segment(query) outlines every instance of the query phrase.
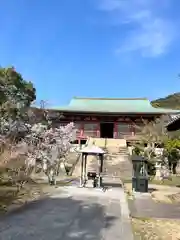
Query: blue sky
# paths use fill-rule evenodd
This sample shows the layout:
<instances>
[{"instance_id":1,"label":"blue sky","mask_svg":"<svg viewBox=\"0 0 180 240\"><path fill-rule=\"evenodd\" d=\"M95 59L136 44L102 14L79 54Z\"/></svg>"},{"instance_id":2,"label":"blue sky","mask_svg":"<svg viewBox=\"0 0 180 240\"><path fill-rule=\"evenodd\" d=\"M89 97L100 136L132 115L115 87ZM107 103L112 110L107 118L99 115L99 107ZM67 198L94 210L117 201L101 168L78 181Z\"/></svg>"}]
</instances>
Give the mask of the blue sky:
<instances>
[{"instance_id":1,"label":"blue sky","mask_svg":"<svg viewBox=\"0 0 180 240\"><path fill-rule=\"evenodd\" d=\"M1 34L0 39L0 66L13 66L22 74L25 79L30 80L35 84L38 100L44 99L50 106L65 104L74 96L101 97L145 97L152 99L165 96L171 93L180 91L180 80L177 76L180 72L180 28L180 0L174 0L53 0L1 0L0 19Z\"/></svg>"}]
</instances>

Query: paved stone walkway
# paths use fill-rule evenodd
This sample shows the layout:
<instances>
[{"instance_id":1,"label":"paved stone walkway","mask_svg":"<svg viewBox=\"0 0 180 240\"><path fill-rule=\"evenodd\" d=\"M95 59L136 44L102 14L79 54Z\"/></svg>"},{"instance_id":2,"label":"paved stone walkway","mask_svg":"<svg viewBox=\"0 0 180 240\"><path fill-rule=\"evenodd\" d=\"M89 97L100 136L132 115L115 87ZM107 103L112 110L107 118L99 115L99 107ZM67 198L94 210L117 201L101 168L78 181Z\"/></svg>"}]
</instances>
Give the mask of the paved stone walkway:
<instances>
[{"instance_id":1,"label":"paved stone walkway","mask_svg":"<svg viewBox=\"0 0 180 240\"><path fill-rule=\"evenodd\" d=\"M107 240L133 240L130 224L127 205L124 193L121 188L114 188L103 192L99 190L91 189L81 189L74 186L69 187L63 187L56 189L52 195L45 199L28 205L20 210L7 216L0 221L0 240L17 240L21 239L32 240L100 240Z\"/></svg>"}]
</instances>

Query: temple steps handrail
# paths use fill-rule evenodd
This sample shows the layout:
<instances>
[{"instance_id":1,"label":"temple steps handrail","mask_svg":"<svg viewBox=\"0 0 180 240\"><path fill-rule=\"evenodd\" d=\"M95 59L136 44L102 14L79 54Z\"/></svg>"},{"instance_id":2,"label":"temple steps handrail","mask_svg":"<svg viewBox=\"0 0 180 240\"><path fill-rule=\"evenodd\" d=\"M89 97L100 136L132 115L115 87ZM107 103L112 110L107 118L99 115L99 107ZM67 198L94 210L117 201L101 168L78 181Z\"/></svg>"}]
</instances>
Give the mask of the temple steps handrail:
<instances>
[{"instance_id":1,"label":"temple steps handrail","mask_svg":"<svg viewBox=\"0 0 180 240\"><path fill-rule=\"evenodd\" d=\"M76 134L76 136L81 138L94 137L99 137L97 136L97 132L96 130L92 130L84 131L83 135L82 136L81 131L78 130ZM142 136L142 133L138 132L118 132L117 131L116 136L115 138L130 137L138 136Z\"/></svg>"}]
</instances>

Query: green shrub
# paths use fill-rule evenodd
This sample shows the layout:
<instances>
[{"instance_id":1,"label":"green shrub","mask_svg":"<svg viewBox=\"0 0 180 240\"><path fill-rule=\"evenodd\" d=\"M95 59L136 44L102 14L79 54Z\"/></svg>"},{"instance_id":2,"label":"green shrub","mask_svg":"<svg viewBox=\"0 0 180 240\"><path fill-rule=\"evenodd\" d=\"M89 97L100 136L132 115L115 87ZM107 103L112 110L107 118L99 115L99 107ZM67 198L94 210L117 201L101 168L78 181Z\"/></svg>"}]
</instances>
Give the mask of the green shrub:
<instances>
[{"instance_id":1,"label":"green shrub","mask_svg":"<svg viewBox=\"0 0 180 240\"><path fill-rule=\"evenodd\" d=\"M148 161L147 164L148 175L151 176L155 176L156 172L155 162L152 162Z\"/></svg>"},{"instance_id":2,"label":"green shrub","mask_svg":"<svg viewBox=\"0 0 180 240\"><path fill-rule=\"evenodd\" d=\"M137 156L141 155L141 149L138 147L136 145L132 151L133 156L134 155L139 155Z\"/></svg>"}]
</instances>

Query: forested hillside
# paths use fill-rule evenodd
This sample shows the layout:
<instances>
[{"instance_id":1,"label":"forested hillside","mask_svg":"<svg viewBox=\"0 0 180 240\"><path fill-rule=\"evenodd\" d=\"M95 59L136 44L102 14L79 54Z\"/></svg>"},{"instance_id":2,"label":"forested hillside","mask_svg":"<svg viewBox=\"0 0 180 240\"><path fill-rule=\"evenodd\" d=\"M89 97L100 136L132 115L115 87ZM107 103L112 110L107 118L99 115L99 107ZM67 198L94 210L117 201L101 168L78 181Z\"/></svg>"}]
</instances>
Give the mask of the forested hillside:
<instances>
[{"instance_id":1,"label":"forested hillside","mask_svg":"<svg viewBox=\"0 0 180 240\"><path fill-rule=\"evenodd\" d=\"M180 109L180 92L179 92L177 93L175 93L167 96L167 97L156 99L158 100L154 100L150 103L155 107L167 108L174 109Z\"/></svg>"}]
</instances>

